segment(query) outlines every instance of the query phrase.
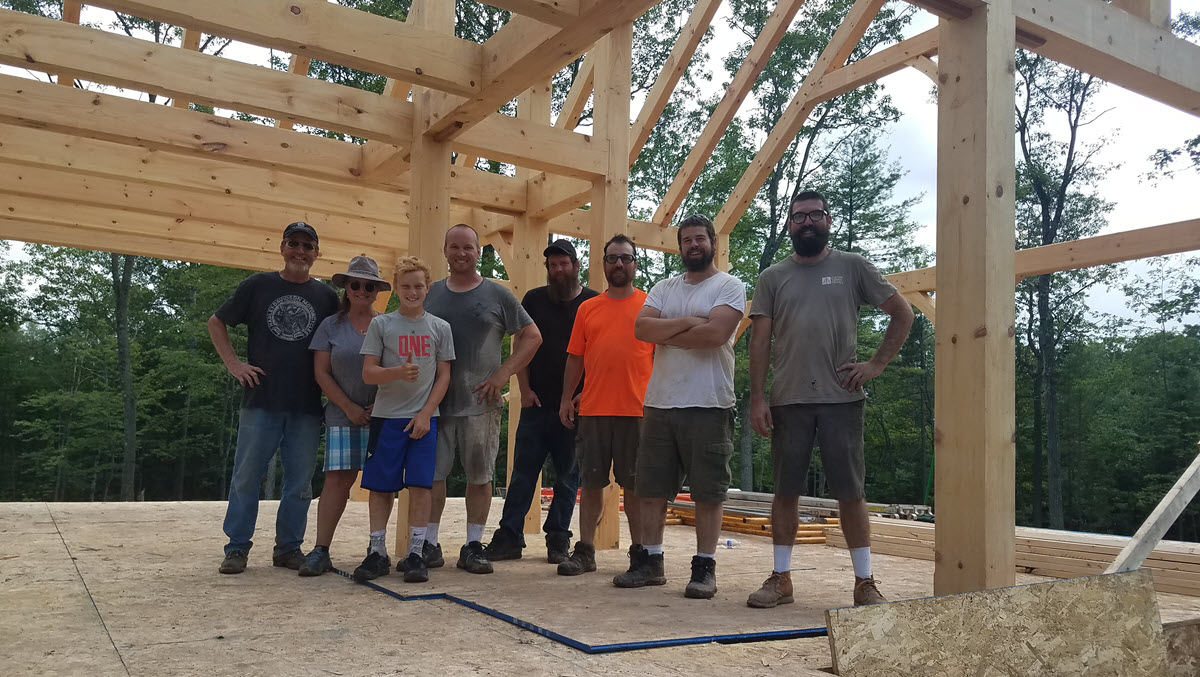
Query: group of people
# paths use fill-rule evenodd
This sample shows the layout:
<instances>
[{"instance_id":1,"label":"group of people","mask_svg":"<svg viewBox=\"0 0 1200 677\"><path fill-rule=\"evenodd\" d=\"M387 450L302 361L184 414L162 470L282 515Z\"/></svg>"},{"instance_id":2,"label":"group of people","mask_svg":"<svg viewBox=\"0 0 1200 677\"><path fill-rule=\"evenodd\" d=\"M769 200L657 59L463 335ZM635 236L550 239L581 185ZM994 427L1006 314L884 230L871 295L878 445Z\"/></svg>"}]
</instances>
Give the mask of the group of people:
<instances>
[{"instance_id":1,"label":"group of people","mask_svg":"<svg viewBox=\"0 0 1200 677\"><path fill-rule=\"evenodd\" d=\"M611 476L623 490L631 543L628 569L612 578L616 587L631 588L666 584L663 543L666 508L686 482L696 507L696 546L685 596L706 599L717 593L715 556L730 477L735 411L733 343L746 306L745 286L714 264L717 240L711 220L696 214L682 220L676 234L685 271L642 292L634 284L639 252L631 238L618 234L603 245L604 292L581 286L578 254L569 240L556 240L545 249L546 285L528 291L520 302L507 288L478 274L479 242L475 230L461 223L447 230L443 247L449 276L432 284L429 264L408 256L399 260L390 283L368 257L355 257L332 281L343 296L308 275L320 252L317 231L303 221L287 226L280 244L284 270L250 276L208 321L213 343L229 371L245 388L225 528L228 538L221 573L244 572L257 517L259 484L277 448L284 464L273 563L311 577L332 569L329 547L359 470L369 498L370 546L352 577L369 581L392 571L385 535L395 491L409 489L409 547L395 566L407 583L428 581L428 569L445 565L438 533L449 475L457 457L466 473L467 532L456 565L470 573L491 574L494 561L520 559L525 545L523 525L547 457L554 466L554 494L543 524L547 558L563 576L597 571L594 540ZM774 571L746 603L759 608L792 602L791 559L799 506L814 442L819 445L830 493L837 499L855 573L854 604L884 602L871 572L863 454L863 386L897 354L913 321L912 308L864 257L828 248L832 218L822 194L802 191L791 202L788 227L794 252L759 275L750 311L750 418L754 432L772 439ZM521 410L508 489L498 528L484 546L499 439L502 387L517 377ZM882 342L869 361L857 361L857 318L860 305L878 306L891 317ZM316 546L305 555L302 548L322 419L326 425L325 484L318 502ZM247 361L240 361L230 342L227 326L248 325ZM379 293L396 293L400 307L384 315L375 311ZM579 494L579 533L572 549L571 523ZM512 335L510 355L500 359L503 336Z\"/></svg>"}]
</instances>

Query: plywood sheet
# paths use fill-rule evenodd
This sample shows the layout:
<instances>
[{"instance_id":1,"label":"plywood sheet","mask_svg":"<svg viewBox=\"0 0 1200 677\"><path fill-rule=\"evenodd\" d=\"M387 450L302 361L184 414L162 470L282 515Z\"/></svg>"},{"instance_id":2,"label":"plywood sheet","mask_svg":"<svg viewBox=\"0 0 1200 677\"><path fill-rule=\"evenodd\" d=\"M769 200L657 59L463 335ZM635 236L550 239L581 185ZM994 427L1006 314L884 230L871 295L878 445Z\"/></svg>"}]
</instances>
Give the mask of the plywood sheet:
<instances>
[{"instance_id":1,"label":"plywood sheet","mask_svg":"<svg viewBox=\"0 0 1200 677\"><path fill-rule=\"evenodd\" d=\"M1149 571L1135 571L906 601L870 607L832 609L827 614L834 668L844 677L877 677L913 674L934 676L1087 675L1091 677L1161 676L1167 672L1161 621Z\"/></svg>"},{"instance_id":2,"label":"plywood sheet","mask_svg":"<svg viewBox=\"0 0 1200 677\"><path fill-rule=\"evenodd\" d=\"M1166 657L1168 665L1168 677L1194 677L1200 673L1200 618L1172 623L1164 623L1163 632L1166 649Z\"/></svg>"}]
</instances>

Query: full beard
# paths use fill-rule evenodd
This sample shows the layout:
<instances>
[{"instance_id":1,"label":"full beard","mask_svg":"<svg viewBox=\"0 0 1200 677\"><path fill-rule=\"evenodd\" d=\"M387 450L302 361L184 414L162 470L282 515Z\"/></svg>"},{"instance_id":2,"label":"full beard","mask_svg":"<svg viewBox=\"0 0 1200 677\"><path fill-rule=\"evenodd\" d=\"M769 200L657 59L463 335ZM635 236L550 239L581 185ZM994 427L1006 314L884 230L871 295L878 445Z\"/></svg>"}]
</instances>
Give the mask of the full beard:
<instances>
[{"instance_id":1,"label":"full beard","mask_svg":"<svg viewBox=\"0 0 1200 677\"><path fill-rule=\"evenodd\" d=\"M690 272L700 272L706 270L712 263L715 257L715 252L711 251L703 251L699 257L687 256L683 256L683 263L686 270Z\"/></svg>"},{"instance_id":2,"label":"full beard","mask_svg":"<svg viewBox=\"0 0 1200 677\"><path fill-rule=\"evenodd\" d=\"M826 248L829 238L829 234L821 232L811 228L802 229L790 234L790 238L792 242L795 253L802 257L810 257L818 255ZM812 232L811 236L805 236L805 232Z\"/></svg>"},{"instance_id":3,"label":"full beard","mask_svg":"<svg viewBox=\"0 0 1200 677\"><path fill-rule=\"evenodd\" d=\"M617 270L610 273L606 273L606 278L609 287L623 288L629 286L631 282L631 276L623 270Z\"/></svg>"},{"instance_id":4,"label":"full beard","mask_svg":"<svg viewBox=\"0 0 1200 677\"><path fill-rule=\"evenodd\" d=\"M557 279L547 276L547 291L552 301L559 303L569 300L574 297L579 282L575 278L567 277Z\"/></svg>"}]
</instances>

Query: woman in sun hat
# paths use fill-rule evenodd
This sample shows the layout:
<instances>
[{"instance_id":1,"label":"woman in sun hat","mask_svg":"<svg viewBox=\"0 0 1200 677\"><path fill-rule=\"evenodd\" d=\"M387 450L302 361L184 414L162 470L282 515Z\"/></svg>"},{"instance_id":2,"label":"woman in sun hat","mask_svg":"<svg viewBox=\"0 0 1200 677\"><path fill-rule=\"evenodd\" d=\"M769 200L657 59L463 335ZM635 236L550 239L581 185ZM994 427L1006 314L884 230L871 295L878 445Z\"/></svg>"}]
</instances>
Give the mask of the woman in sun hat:
<instances>
[{"instance_id":1,"label":"woman in sun hat","mask_svg":"<svg viewBox=\"0 0 1200 677\"><path fill-rule=\"evenodd\" d=\"M338 312L324 320L314 334L309 347L314 356L315 377L328 401L325 406L326 444L324 467L325 481L318 503L317 532L314 549L309 553L299 571L300 576L316 576L332 569L329 547L353 485L366 459L371 408L378 387L362 382L363 358L360 352L368 326L377 313L374 307L379 292L389 292L392 286L380 277L377 263L367 256L356 256L350 262L346 272L333 275L332 283L343 290Z\"/></svg>"}]
</instances>

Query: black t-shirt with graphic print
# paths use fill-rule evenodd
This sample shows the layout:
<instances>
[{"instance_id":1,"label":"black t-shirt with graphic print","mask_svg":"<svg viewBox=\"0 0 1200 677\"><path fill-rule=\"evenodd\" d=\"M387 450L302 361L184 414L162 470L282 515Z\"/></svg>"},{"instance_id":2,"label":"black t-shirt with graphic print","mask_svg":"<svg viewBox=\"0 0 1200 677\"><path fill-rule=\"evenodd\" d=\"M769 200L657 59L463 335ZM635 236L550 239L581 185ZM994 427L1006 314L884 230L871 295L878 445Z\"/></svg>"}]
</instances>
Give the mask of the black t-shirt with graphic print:
<instances>
[{"instance_id":1,"label":"black t-shirt with graphic print","mask_svg":"<svg viewBox=\"0 0 1200 677\"><path fill-rule=\"evenodd\" d=\"M321 414L320 389L314 378L313 358L309 348L311 337L324 318L336 312L339 298L330 287L314 278L297 284L283 279L277 271L254 274L242 281L234 293L215 313L216 317L229 326L244 324L248 327L247 363L266 372L259 375L259 386L244 388L242 407L301 413Z\"/></svg>"}]
</instances>

